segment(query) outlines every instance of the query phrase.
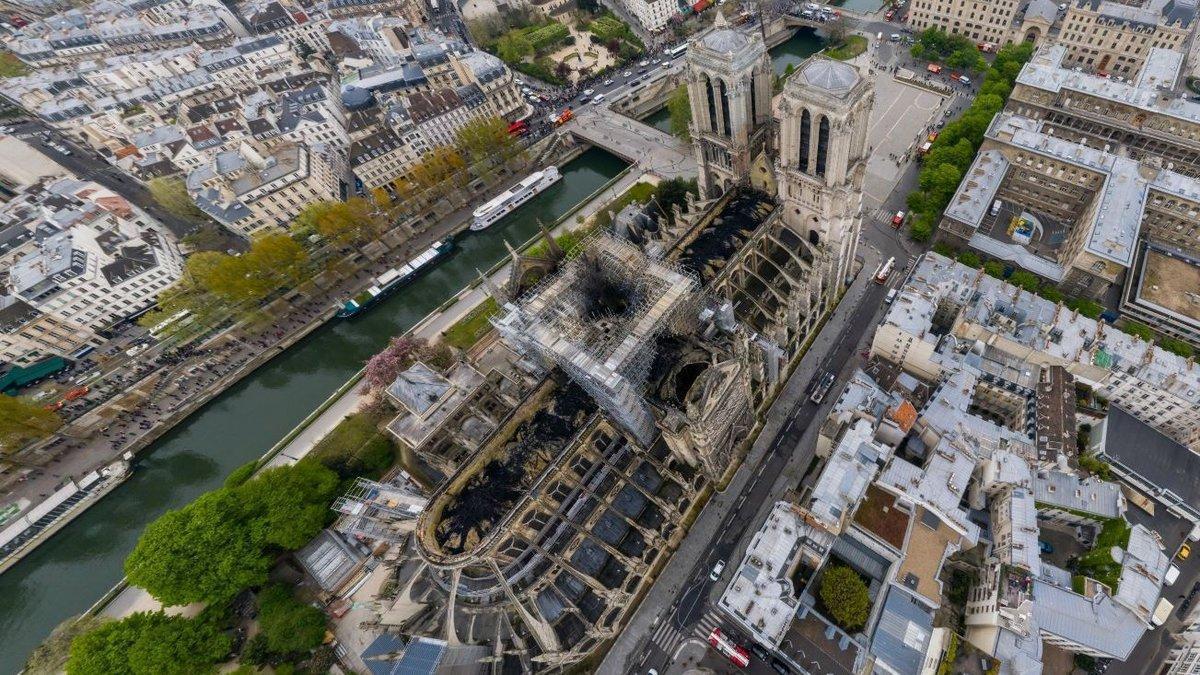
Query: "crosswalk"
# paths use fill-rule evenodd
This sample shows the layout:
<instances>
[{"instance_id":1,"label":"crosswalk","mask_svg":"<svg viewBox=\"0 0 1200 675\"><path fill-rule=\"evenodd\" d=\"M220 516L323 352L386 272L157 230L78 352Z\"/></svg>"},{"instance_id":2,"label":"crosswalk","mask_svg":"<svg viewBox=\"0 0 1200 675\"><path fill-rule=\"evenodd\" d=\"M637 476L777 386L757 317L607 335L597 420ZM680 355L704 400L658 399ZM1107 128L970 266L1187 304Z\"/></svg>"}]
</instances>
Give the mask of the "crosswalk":
<instances>
[{"instance_id":1,"label":"crosswalk","mask_svg":"<svg viewBox=\"0 0 1200 675\"><path fill-rule=\"evenodd\" d=\"M678 630L671 619L664 619L651 636L651 641L669 655L673 654L680 644L689 637L697 637L701 639L706 639L713 628L722 624L721 616L715 611L710 609L705 612L700 621L690 632L685 633Z\"/></svg>"}]
</instances>

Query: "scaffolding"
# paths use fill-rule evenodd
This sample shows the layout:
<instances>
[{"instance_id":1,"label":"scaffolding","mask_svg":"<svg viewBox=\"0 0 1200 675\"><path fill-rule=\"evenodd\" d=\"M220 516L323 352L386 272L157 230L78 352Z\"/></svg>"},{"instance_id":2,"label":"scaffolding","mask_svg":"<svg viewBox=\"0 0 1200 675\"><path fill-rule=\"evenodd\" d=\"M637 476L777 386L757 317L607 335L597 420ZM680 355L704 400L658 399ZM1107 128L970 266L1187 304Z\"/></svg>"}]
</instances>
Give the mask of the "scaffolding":
<instances>
[{"instance_id":1,"label":"scaffolding","mask_svg":"<svg viewBox=\"0 0 1200 675\"><path fill-rule=\"evenodd\" d=\"M694 330L700 305L700 285L693 275L677 266L649 258L637 246L602 232L588 237L557 273L544 279L515 303L507 303L505 313L492 320L502 339L516 352L535 359L545 368L557 366L583 387L613 419L645 446L654 440L655 426L651 410L643 395L658 337L664 333L685 334Z\"/></svg>"},{"instance_id":2,"label":"scaffolding","mask_svg":"<svg viewBox=\"0 0 1200 675\"><path fill-rule=\"evenodd\" d=\"M405 474L400 474L393 482L383 483L359 477L348 491L333 503L333 510L344 515L335 528L344 534L362 539L393 542L399 541L414 529L418 517L425 508L427 501L418 488L408 481Z\"/></svg>"}]
</instances>

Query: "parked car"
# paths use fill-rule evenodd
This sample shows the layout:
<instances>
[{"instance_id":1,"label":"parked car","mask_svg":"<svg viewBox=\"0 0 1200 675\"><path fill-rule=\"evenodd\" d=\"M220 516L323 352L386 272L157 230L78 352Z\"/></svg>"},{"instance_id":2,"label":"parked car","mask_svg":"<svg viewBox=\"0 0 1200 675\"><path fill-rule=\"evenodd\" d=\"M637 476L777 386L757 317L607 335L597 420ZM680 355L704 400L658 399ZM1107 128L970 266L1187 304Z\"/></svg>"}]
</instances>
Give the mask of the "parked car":
<instances>
[{"instance_id":1,"label":"parked car","mask_svg":"<svg viewBox=\"0 0 1200 675\"><path fill-rule=\"evenodd\" d=\"M1189 544L1185 543L1181 545L1181 546L1176 556L1181 560L1187 560L1190 555L1191 549Z\"/></svg>"}]
</instances>

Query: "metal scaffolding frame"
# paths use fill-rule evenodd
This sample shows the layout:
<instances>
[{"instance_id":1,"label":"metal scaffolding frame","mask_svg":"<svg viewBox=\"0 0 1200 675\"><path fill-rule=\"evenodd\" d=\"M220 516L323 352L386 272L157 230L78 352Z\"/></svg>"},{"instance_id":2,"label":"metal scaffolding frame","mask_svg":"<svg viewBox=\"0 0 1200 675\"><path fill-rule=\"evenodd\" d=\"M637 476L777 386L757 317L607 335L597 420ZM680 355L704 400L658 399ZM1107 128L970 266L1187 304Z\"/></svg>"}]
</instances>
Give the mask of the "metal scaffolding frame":
<instances>
[{"instance_id":1,"label":"metal scaffolding frame","mask_svg":"<svg viewBox=\"0 0 1200 675\"><path fill-rule=\"evenodd\" d=\"M681 267L650 258L633 244L602 232L586 237L556 274L546 277L515 303L507 303L505 314L491 320L504 341L518 353L536 357L545 367L558 366L589 393L619 424L643 444L650 444L655 432L654 419L643 394L658 338L662 333L683 334L695 329L702 290L696 277ZM613 307L599 308L606 301L614 303Z\"/></svg>"}]
</instances>

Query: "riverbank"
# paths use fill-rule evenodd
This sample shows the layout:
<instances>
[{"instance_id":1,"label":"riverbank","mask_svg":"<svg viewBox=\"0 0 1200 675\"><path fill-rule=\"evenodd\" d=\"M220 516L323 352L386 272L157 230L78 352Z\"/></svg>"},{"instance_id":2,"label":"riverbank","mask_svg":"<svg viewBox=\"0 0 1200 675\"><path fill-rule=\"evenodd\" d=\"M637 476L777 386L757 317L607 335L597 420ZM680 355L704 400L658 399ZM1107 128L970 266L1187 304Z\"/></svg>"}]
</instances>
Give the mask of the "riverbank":
<instances>
[{"instance_id":1,"label":"riverbank","mask_svg":"<svg viewBox=\"0 0 1200 675\"><path fill-rule=\"evenodd\" d=\"M358 319L324 323L223 392L147 447L139 459L139 467L131 479L14 567L0 578L0 591L7 600L0 608L0 627L9 642L0 653L0 672L17 672L29 651L61 620L84 611L122 576L122 561L144 526L167 509L178 508L221 483L231 470L263 455L361 368L364 362L393 336L404 332L476 278L475 268L488 269L505 256L504 240L523 241L537 232L536 219L552 222L627 168L625 163L602 151L582 149L580 158L560 165L565 179L522 207L524 217L463 238L450 258Z\"/></svg>"},{"instance_id":2,"label":"riverbank","mask_svg":"<svg viewBox=\"0 0 1200 675\"><path fill-rule=\"evenodd\" d=\"M305 456L348 415L355 411L362 396L359 386L364 373L361 369L328 398L259 460L260 469L293 464ZM578 228L640 180L656 183L657 177L632 171L632 166L627 168L548 226L551 235L556 237ZM486 296L481 280L476 280L408 330L402 335L432 341L440 338L442 332L476 307ZM162 608L161 604L142 589L129 584L123 579L88 610L87 614L119 619L139 611L154 611ZM505 283L512 262L502 260L487 270L483 275L496 284ZM540 233L531 237L515 249L520 254L541 241Z\"/></svg>"}]
</instances>

